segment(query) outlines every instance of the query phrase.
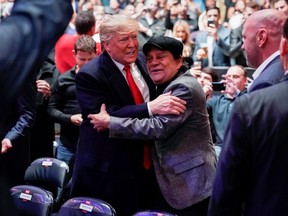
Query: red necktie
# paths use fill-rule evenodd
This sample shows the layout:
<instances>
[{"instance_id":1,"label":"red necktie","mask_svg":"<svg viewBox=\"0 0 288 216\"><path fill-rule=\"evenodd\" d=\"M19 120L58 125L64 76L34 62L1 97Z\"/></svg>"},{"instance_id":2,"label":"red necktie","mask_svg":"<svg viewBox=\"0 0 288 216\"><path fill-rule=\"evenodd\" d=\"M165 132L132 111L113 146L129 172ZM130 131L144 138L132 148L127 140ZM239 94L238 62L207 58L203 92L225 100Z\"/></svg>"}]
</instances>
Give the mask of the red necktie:
<instances>
[{"instance_id":1,"label":"red necktie","mask_svg":"<svg viewBox=\"0 0 288 216\"><path fill-rule=\"evenodd\" d=\"M144 103L143 97L132 76L130 66L125 64L124 69L126 73L126 77L129 87L134 99L135 103L135 104L139 104ZM145 144L144 147L144 158L143 165L145 169L149 169L151 166L152 165L151 150L150 146L147 144Z\"/></svg>"}]
</instances>

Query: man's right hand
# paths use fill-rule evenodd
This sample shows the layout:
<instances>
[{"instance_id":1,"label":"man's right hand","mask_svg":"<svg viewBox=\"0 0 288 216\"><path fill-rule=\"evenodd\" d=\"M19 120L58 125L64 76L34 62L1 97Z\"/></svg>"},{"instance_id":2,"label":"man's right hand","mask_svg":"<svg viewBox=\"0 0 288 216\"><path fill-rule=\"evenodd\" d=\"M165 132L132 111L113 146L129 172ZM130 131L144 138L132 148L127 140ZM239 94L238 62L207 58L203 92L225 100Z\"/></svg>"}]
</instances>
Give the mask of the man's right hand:
<instances>
[{"instance_id":1,"label":"man's right hand","mask_svg":"<svg viewBox=\"0 0 288 216\"><path fill-rule=\"evenodd\" d=\"M172 95L171 96L171 92L167 92L169 93L162 94L155 99L155 100L148 102L148 104L153 115L165 115L170 114L179 115L185 112L186 108L186 101Z\"/></svg>"},{"instance_id":2,"label":"man's right hand","mask_svg":"<svg viewBox=\"0 0 288 216\"><path fill-rule=\"evenodd\" d=\"M6 138L4 138L1 143L2 144L1 153L2 154L6 153L11 147L12 149L12 144L10 140Z\"/></svg>"}]
</instances>

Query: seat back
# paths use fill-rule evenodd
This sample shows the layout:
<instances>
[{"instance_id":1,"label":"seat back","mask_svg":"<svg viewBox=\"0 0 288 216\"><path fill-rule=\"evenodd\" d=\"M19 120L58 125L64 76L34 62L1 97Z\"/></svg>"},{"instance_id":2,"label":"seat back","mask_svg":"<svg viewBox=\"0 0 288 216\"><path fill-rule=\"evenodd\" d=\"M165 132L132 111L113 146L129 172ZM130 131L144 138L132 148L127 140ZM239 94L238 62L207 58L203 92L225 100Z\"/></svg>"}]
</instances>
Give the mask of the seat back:
<instances>
[{"instance_id":1,"label":"seat back","mask_svg":"<svg viewBox=\"0 0 288 216\"><path fill-rule=\"evenodd\" d=\"M14 204L18 211L18 215L21 216L47 216L51 215L53 206L53 197L52 193L39 187L28 185L18 185L20 186L15 186L10 189L10 191Z\"/></svg>"},{"instance_id":2,"label":"seat back","mask_svg":"<svg viewBox=\"0 0 288 216\"><path fill-rule=\"evenodd\" d=\"M88 197L76 197L70 199L63 204L60 209L56 215L57 216L67 216L65 215L74 216L78 216L82 215L89 216L116 216L116 213L113 207L108 203L102 200Z\"/></svg>"},{"instance_id":3,"label":"seat back","mask_svg":"<svg viewBox=\"0 0 288 216\"><path fill-rule=\"evenodd\" d=\"M69 168L67 164L66 163L55 158L39 158L32 162L30 166L26 170L24 179L26 183L26 184L33 185L40 187L52 192L54 199L54 203L59 203L61 199L62 195L63 188L66 186L68 173L69 173Z\"/></svg>"},{"instance_id":4,"label":"seat back","mask_svg":"<svg viewBox=\"0 0 288 216\"><path fill-rule=\"evenodd\" d=\"M140 211L132 215L135 216L178 216L175 214L163 211L155 210L142 210L144 211Z\"/></svg>"}]
</instances>

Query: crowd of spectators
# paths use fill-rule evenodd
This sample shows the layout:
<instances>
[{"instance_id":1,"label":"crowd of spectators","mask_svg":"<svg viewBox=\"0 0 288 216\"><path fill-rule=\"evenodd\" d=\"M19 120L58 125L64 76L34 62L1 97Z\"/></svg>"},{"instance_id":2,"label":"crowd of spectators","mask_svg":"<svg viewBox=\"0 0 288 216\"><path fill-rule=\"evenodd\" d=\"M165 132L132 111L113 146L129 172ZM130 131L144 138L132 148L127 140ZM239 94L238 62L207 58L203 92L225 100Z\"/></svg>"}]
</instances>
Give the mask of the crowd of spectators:
<instances>
[{"instance_id":1,"label":"crowd of spectators","mask_svg":"<svg viewBox=\"0 0 288 216\"><path fill-rule=\"evenodd\" d=\"M254 58L251 64L251 52L256 50L248 50L251 43L243 44L243 34L246 40L251 31L256 33L256 28L250 31L251 25L259 23L251 21L244 23L254 12L273 8L288 15L288 0L192 0L71 0L74 13L64 33L37 72L30 84L34 93L27 93L31 99L29 103L35 104L37 110L33 110L34 127L28 123L30 140L26 139L31 148L30 152L32 160L42 156L53 157L52 146L57 118L51 114L60 79L69 76L67 72L73 72L73 88L75 88L75 75L80 67L77 63L77 53L74 49L75 43L82 35L87 35L94 39L97 57L104 49L100 44L99 27L107 15L124 14L138 21L138 32L139 50L142 51L143 45L153 37L164 36L173 37L183 43L183 51L182 55L186 66L190 69L191 74L196 77L206 96L206 102L211 128L212 136L217 156L219 156L223 143L225 131L230 120L230 114L235 100L248 92L255 91L254 86L259 83L264 86L260 79L248 88L249 78L245 67L253 67L263 69L261 65L267 58L260 58L260 52L276 58L280 68L277 78L275 74L271 75L279 81L284 73L280 61L278 50L278 41L281 37L275 37L274 49L259 48L259 56L253 56L259 60L258 63ZM10 15L15 0L0 0L0 22ZM79 123L72 122L74 115L80 116L80 108L76 112L66 113L66 123L70 123L78 131L78 127L81 123L82 117ZM212 83L221 81L227 88L215 95ZM66 136L70 139L73 135L73 158L75 153L77 139L79 134L67 132ZM219 66L228 68L227 73L221 77L213 68ZM45 135L47 143L40 148L37 144ZM47 114L49 110L49 99L50 101L50 116ZM267 26L272 30L272 22ZM21 94L16 99L21 100ZM37 80L35 86L31 84ZM61 75L57 82L57 76ZM22 179L16 176L16 180ZM38 91L37 96L35 87ZM41 134L44 130L46 133Z\"/></svg>"}]
</instances>

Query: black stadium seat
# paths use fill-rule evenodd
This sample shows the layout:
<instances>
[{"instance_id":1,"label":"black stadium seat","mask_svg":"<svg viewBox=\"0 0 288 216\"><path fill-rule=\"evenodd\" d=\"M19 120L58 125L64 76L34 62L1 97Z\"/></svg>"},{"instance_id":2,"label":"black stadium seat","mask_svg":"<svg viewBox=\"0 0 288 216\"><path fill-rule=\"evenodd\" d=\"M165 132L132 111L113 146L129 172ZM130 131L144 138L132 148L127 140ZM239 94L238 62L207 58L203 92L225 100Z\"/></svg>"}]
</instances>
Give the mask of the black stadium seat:
<instances>
[{"instance_id":1,"label":"black stadium seat","mask_svg":"<svg viewBox=\"0 0 288 216\"><path fill-rule=\"evenodd\" d=\"M15 206L17 208L18 216L47 216L51 215L53 206L53 197L52 193L44 189L35 186L27 185L21 185L17 186L14 186L14 187L10 189L11 196Z\"/></svg>"}]
</instances>

